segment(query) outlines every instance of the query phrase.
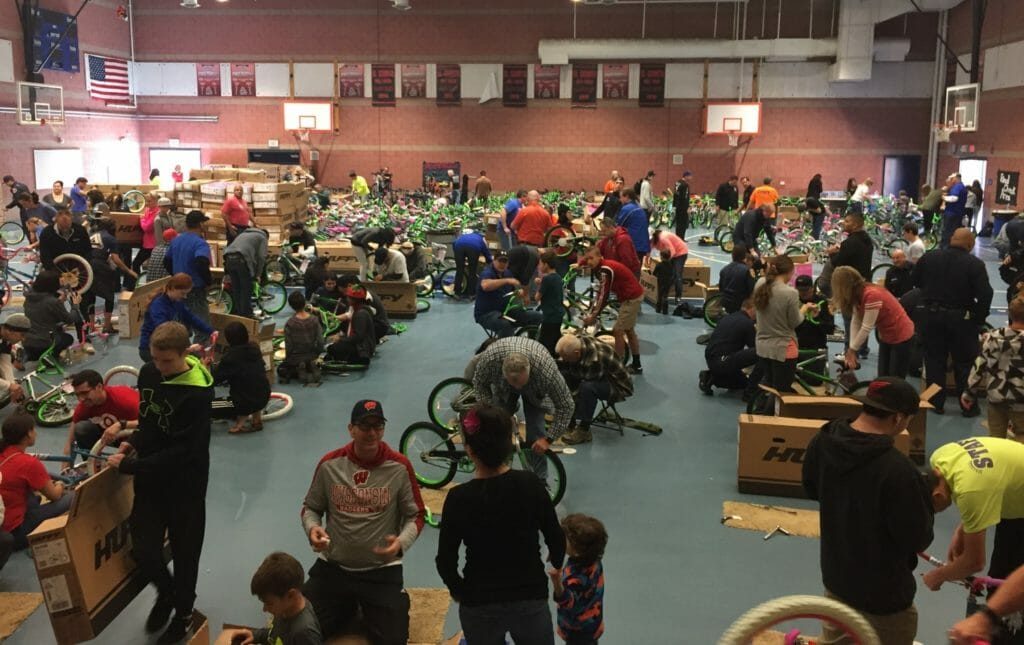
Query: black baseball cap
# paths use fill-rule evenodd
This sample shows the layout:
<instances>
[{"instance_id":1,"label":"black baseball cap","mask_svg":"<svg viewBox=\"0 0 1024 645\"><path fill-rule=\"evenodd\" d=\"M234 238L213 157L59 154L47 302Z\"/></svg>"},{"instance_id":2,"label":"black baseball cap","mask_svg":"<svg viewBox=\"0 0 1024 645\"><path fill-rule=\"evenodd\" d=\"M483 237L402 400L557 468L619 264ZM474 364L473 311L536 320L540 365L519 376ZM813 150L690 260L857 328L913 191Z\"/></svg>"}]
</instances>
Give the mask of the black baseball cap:
<instances>
[{"instance_id":1,"label":"black baseball cap","mask_svg":"<svg viewBox=\"0 0 1024 645\"><path fill-rule=\"evenodd\" d=\"M383 421L387 421L384 415L382 405L379 401L373 400L365 399L357 402L352 409L350 423L357 424L363 420L370 417L376 417Z\"/></svg>"},{"instance_id":2,"label":"black baseball cap","mask_svg":"<svg viewBox=\"0 0 1024 645\"><path fill-rule=\"evenodd\" d=\"M805 275L801 275L796 278L795 283L796 288L799 289L808 288L813 286L813 280L811 276Z\"/></svg>"},{"instance_id":3,"label":"black baseball cap","mask_svg":"<svg viewBox=\"0 0 1024 645\"><path fill-rule=\"evenodd\" d=\"M906 381L897 377L881 377L870 382L866 394L851 397L864 404L884 411L909 415L916 414L920 407L920 398L918 392Z\"/></svg>"},{"instance_id":4,"label":"black baseball cap","mask_svg":"<svg viewBox=\"0 0 1024 645\"><path fill-rule=\"evenodd\" d=\"M186 214L186 227L196 227L209 219L204 212L197 210L193 210Z\"/></svg>"},{"instance_id":5,"label":"black baseball cap","mask_svg":"<svg viewBox=\"0 0 1024 645\"><path fill-rule=\"evenodd\" d=\"M493 259L497 261L508 261L508 252L505 250L496 250L493 254Z\"/></svg>"}]
</instances>

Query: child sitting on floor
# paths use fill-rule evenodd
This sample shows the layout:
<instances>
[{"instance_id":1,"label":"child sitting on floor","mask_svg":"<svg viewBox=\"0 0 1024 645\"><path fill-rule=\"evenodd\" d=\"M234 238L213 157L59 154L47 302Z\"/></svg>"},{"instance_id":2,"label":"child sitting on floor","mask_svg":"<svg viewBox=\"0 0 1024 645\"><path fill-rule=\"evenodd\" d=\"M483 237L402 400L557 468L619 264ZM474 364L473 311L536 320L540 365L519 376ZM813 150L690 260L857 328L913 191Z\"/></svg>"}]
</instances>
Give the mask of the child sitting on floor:
<instances>
[{"instance_id":1,"label":"child sitting on floor","mask_svg":"<svg viewBox=\"0 0 1024 645\"><path fill-rule=\"evenodd\" d=\"M604 581L602 559L608 538L604 525L597 519L586 515L575 513L565 517L561 523L566 538L568 559L562 571L551 568L548 572L554 587L553 598L557 604L558 634L570 645L596 645L604 630L603 615Z\"/></svg>"},{"instance_id":2,"label":"child sitting on floor","mask_svg":"<svg viewBox=\"0 0 1024 645\"><path fill-rule=\"evenodd\" d=\"M250 341L247 329L240 322L230 322L223 331L228 347L218 364L212 370L214 384L229 384L229 396L215 398L211 405L210 418L235 421L228 431L232 435L263 430L262 413L270 398L270 385L266 375L264 362L258 345ZM250 425L245 425L248 420Z\"/></svg>"},{"instance_id":3,"label":"child sitting on floor","mask_svg":"<svg viewBox=\"0 0 1024 645\"><path fill-rule=\"evenodd\" d=\"M293 378L299 378L304 385L320 383L321 375L317 360L324 349L324 337L320 317L310 314L306 309L306 299L300 291L294 291L289 295L288 303L295 313L286 323L284 329L286 359L278 366L278 375L282 383L287 383Z\"/></svg>"},{"instance_id":4,"label":"child sitting on floor","mask_svg":"<svg viewBox=\"0 0 1024 645\"><path fill-rule=\"evenodd\" d=\"M282 552L274 552L266 558L252 577L250 590L263 604L263 609L273 617L269 628L252 630L246 629L228 630L221 634L222 639L235 643L251 643L255 645L318 645L323 642L320 627L312 607L301 591L304 581L304 572L302 566L294 557Z\"/></svg>"}]
</instances>

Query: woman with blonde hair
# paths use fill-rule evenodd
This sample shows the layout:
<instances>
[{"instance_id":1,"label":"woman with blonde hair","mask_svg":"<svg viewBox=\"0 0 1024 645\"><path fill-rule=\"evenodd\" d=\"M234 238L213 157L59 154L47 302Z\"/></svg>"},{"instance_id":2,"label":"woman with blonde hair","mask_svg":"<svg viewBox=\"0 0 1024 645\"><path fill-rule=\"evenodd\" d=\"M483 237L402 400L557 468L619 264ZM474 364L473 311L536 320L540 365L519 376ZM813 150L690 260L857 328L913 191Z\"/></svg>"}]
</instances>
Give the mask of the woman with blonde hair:
<instances>
[{"instance_id":1,"label":"woman with blonde hair","mask_svg":"<svg viewBox=\"0 0 1024 645\"><path fill-rule=\"evenodd\" d=\"M803 321L808 312L817 313L817 305L813 303L801 304L797 290L789 285L794 271L793 261L788 256L776 256L767 260L765 271L765 276L759 279L754 289L753 296L757 319L756 352L759 359L759 370L763 375L762 382L781 392L791 392L796 369L798 350L795 330Z\"/></svg>"},{"instance_id":2,"label":"woman with blonde hair","mask_svg":"<svg viewBox=\"0 0 1024 645\"><path fill-rule=\"evenodd\" d=\"M854 369L858 366L857 351L866 343L871 332L877 329L880 344L878 364L878 377L891 376L906 378L908 370L912 341L915 331L914 325L899 301L884 287L867 282L855 268L843 266L836 269L832 277L832 308L851 318L849 346L844 357L848 368Z\"/></svg>"}]
</instances>

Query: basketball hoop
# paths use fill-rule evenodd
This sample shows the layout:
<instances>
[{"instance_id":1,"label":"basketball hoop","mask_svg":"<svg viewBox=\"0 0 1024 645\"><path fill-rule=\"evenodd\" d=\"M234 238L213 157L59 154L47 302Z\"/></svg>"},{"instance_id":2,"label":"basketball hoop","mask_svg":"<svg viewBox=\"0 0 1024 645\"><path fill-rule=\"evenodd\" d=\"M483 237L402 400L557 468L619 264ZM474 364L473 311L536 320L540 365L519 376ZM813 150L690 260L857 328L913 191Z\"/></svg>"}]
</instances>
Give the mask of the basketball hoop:
<instances>
[{"instance_id":1,"label":"basketball hoop","mask_svg":"<svg viewBox=\"0 0 1024 645\"><path fill-rule=\"evenodd\" d=\"M950 141L951 135L955 132L959 132L961 128L959 125L948 125L940 123L932 125L936 142L941 143L946 143Z\"/></svg>"},{"instance_id":2,"label":"basketball hoop","mask_svg":"<svg viewBox=\"0 0 1024 645\"><path fill-rule=\"evenodd\" d=\"M56 123L49 121L45 118L39 118L39 126L48 127L54 139L58 143L63 143L64 141L60 133L60 127L64 123Z\"/></svg>"},{"instance_id":3,"label":"basketball hoop","mask_svg":"<svg viewBox=\"0 0 1024 645\"><path fill-rule=\"evenodd\" d=\"M724 132L728 135L728 141L730 147L737 147L739 144L739 135L740 131L738 130L729 129Z\"/></svg>"},{"instance_id":4,"label":"basketball hoop","mask_svg":"<svg viewBox=\"0 0 1024 645\"><path fill-rule=\"evenodd\" d=\"M298 141L308 143L310 140L310 130L306 128L296 130L295 136Z\"/></svg>"}]
</instances>

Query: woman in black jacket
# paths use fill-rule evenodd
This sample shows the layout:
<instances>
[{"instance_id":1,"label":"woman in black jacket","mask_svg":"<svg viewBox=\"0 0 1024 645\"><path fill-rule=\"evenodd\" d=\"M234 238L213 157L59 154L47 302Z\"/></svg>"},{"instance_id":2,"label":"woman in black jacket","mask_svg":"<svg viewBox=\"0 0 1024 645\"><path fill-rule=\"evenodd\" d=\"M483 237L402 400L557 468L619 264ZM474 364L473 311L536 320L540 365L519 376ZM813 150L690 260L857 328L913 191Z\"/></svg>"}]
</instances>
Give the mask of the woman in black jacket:
<instances>
[{"instance_id":1,"label":"woman in black jacket","mask_svg":"<svg viewBox=\"0 0 1024 645\"><path fill-rule=\"evenodd\" d=\"M821 174L815 174L810 181L808 187L806 197L820 200L823 189L822 178Z\"/></svg>"},{"instance_id":2,"label":"woman in black jacket","mask_svg":"<svg viewBox=\"0 0 1024 645\"><path fill-rule=\"evenodd\" d=\"M220 361L213 369L212 373L215 385L227 383L230 389L228 397L218 397L212 401L210 417L214 419L235 420L234 425L228 430L229 434L239 434L263 430L262 413L270 399L270 385L266 375L266 368L258 345L250 342L247 330L240 322L231 322L224 328L224 335L229 347ZM245 427L246 420L252 420L249 426Z\"/></svg>"}]
</instances>

